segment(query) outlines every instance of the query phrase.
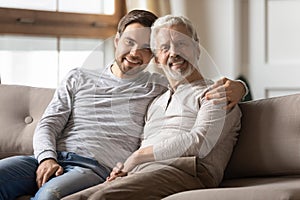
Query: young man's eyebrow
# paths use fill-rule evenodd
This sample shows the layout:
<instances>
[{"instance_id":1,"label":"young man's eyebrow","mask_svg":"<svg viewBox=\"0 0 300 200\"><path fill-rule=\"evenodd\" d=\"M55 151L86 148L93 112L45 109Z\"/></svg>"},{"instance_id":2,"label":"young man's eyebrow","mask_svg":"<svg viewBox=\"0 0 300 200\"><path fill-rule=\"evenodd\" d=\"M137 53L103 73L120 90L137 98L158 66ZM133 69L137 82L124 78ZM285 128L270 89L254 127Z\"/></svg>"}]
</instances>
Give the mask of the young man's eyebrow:
<instances>
[{"instance_id":1,"label":"young man's eyebrow","mask_svg":"<svg viewBox=\"0 0 300 200\"><path fill-rule=\"evenodd\" d=\"M125 39L136 42L137 41L132 38L127 36L126 36Z\"/></svg>"}]
</instances>

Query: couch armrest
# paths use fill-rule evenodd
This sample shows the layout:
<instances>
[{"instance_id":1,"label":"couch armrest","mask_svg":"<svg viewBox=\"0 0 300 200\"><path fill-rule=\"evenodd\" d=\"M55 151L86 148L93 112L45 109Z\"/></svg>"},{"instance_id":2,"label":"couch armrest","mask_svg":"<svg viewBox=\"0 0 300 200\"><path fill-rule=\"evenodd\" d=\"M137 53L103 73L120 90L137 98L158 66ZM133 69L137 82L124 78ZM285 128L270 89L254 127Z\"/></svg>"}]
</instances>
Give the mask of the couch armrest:
<instances>
[{"instance_id":1,"label":"couch armrest","mask_svg":"<svg viewBox=\"0 0 300 200\"><path fill-rule=\"evenodd\" d=\"M286 175L296 175L300 174L300 153L299 149L300 139L300 94L293 95L285 96L240 103L240 107L243 115L241 124L242 125L238 141L231 158L225 173L225 178L233 178L259 176Z\"/></svg>"},{"instance_id":2,"label":"couch armrest","mask_svg":"<svg viewBox=\"0 0 300 200\"><path fill-rule=\"evenodd\" d=\"M0 84L0 144L0 159L6 157L14 155L29 155L33 154L32 140L35 128L43 113L46 107L49 103L52 98L55 89L41 88L31 87L27 86L13 85L6 85Z\"/></svg>"}]
</instances>

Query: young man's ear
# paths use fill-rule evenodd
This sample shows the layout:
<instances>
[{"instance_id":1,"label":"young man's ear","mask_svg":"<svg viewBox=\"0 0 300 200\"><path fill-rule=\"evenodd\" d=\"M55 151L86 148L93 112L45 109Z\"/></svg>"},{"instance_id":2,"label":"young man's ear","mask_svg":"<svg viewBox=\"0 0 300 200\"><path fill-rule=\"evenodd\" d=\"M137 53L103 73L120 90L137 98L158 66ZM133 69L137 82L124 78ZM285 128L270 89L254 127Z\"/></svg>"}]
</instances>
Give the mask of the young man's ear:
<instances>
[{"instance_id":1,"label":"young man's ear","mask_svg":"<svg viewBox=\"0 0 300 200\"><path fill-rule=\"evenodd\" d=\"M116 49L120 38L120 34L118 31L114 39L114 45Z\"/></svg>"}]
</instances>

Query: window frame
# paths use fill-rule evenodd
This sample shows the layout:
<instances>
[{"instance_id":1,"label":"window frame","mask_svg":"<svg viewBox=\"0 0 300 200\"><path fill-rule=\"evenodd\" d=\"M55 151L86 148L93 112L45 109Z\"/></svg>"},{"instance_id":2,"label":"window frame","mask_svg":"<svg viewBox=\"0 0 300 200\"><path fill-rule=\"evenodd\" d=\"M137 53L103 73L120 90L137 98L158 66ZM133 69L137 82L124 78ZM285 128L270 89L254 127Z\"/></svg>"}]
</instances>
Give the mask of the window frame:
<instances>
[{"instance_id":1,"label":"window frame","mask_svg":"<svg viewBox=\"0 0 300 200\"><path fill-rule=\"evenodd\" d=\"M75 37L86 38L97 38L104 39L112 36L116 34L118 21L126 14L126 7L125 0L114 0L115 4L115 11L113 15L99 14L87 14L52 11L47 11L23 9L7 8L0 7L0 34L16 34L36 36L68 37L77 38Z\"/></svg>"}]
</instances>

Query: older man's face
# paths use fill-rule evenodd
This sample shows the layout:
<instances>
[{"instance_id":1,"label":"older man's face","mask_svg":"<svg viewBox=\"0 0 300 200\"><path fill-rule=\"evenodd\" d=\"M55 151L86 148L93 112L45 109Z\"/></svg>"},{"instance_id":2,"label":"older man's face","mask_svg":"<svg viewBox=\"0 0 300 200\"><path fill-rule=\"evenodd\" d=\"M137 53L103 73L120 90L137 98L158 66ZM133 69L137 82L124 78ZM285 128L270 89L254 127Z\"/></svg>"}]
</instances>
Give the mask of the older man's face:
<instances>
[{"instance_id":1,"label":"older man's face","mask_svg":"<svg viewBox=\"0 0 300 200\"><path fill-rule=\"evenodd\" d=\"M167 28L162 28L157 32L155 40L155 44L156 54L155 54L157 62L162 65L163 69L168 77L175 80L179 81L189 76L195 70L194 66L196 66L199 53L197 50L195 42L191 37L191 36L187 29L184 25L174 25Z\"/></svg>"}]
</instances>

